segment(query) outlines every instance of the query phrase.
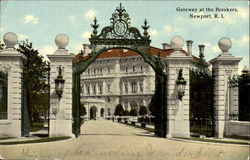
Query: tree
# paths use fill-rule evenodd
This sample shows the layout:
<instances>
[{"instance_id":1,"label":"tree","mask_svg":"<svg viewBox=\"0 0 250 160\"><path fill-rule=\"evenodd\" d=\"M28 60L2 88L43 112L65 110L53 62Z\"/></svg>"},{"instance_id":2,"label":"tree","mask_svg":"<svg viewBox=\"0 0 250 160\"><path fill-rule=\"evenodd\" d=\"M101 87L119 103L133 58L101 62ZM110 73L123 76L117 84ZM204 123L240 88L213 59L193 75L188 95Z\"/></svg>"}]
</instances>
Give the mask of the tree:
<instances>
[{"instance_id":1,"label":"tree","mask_svg":"<svg viewBox=\"0 0 250 160\"><path fill-rule=\"evenodd\" d=\"M125 110L123 113L124 116L129 116L129 114L130 114L128 110Z\"/></svg>"},{"instance_id":2,"label":"tree","mask_svg":"<svg viewBox=\"0 0 250 160\"><path fill-rule=\"evenodd\" d=\"M122 116L122 115L124 111L123 106L120 104L118 104L115 108L114 115L117 116Z\"/></svg>"},{"instance_id":3,"label":"tree","mask_svg":"<svg viewBox=\"0 0 250 160\"><path fill-rule=\"evenodd\" d=\"M84 105L85 104L80 104L79 112L80 116L83 116L87 114L86 109Z\"/></svg>"},{"instance_id":4,"label":"tree","mask_svg":"<svg viewBox=\"0 0 250 160\"><path fill-rule=\"evenodd\" d=\"M20 42L17 51L18 51L26 56L27 58L24 62L24 82L26 93L27 107L28 109L29 119L32 125L34 121L39 119L39 117L47 113L48 107L48 96L46 96L48 91L48 85L46 84L47 76L47 69L46 64L43 60L43 56L39 55L39 51L33 48L33 44L27 40Z\"/></svg>"},{"instance_id":5,"label":"tree","mask_svg":"<svg viewBox=\"0 0 250 160\"><path fill-rule=\"evenodd\" d=\"M138 114L137 109L131 109L130 112L130 116L137 116Z\"/></svg>"},{"instance_id":6,"label":"tree","mask_svg":"<svg viewBox=\"0 0 250 160\"><path fill-rule=\"evenodd\" d=\"M142 116L146 115L147 113L147 107L145 106L141 106L139 110L139 115Z\"/></svg>"},{"instance_id":7,"label":"tree","mask_svg":"<svg viewBox=\"0 0 250 160\"><path fill-rule=\"evenodd\" d=\"M5 45L0 41L0 52L4 47Z\"/></svg>"}]
</instances>

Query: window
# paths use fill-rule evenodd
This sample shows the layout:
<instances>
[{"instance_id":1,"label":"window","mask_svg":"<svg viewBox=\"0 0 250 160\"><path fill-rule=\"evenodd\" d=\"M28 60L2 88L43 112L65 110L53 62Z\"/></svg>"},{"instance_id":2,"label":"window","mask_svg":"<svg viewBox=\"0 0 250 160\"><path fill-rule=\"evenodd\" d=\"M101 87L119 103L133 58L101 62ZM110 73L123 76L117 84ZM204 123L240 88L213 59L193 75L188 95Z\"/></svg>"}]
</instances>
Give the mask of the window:
<instances>
[{"instance_id":1,"label":"window","mask_svg":"<svg viewBox=\"0 0 250 160\"><path fill-rule=\"evenodd\" d=\"M101 84L99 87L99 93L102 94L103 92L103 86Z\"/></svg>"},{"instance_id":2,"label":"window","mask_svg":"<svg viewBox=\"0 0 250 160\"><path fill-rule=\"evenodd\" d=\"M93 86L93 94L96 94L96 86Z\"/></svg>"},{"instance_id":3,"label":"window","mask_svg":"<svg viewBox=\"0 0 250 160\"><path fill-rule=\"evenodd\" d=\"M133 66L133 72L135 72L136 68L137 67Z\"/></svg>"},{"instance_id":4,"label":"window","mask_svg":"<svg viewBox=\"0 0 250 160\"><path fill-rule=\"evenodd\" d=\"M7 119L7 97L8 91L7 93L8 81L7 83L8 79L7 80L8 76L8 75L2 72L0 72L0 119Z\"/></svg>"},{"instance_id":5,"label":"window","mask_svg":"<svg viewBox=\"0 0 250 160\"><path fill-rule=\"evenodd\" d=\"M90 74L90 69L88 69L88 74Z\"/></svg>"},{"instance_id":6,"label":"window","mask_svg":"<svg viewBox=\"0 0 250 160\"><path fill-rule=\"evenodd\" d=\"M110 92L110 89L111 85L109 83L107 87L108 87L108 92Z\"/></svg>"},{"instance_id":7,"label":"window","mask_svg":"<svg viewBox=\"0 0 250 160\"><path fill-rule=\"evenodd\" d=\"M135 93L137 92L137 85L135 81L133 81L132 84L132 92Z\"/></svg>"},{"instance_id":8,"label":"window","mask_svg":"<svg viewBox=\"0 0 250 160\"><path fill-rule=\"evenodd\" d=\"M141 72L143 72L143 66L141 66Z\"/></svg>"},{"instance_id":9,"label":"window","mask_svg":"<svg viewBox=\"0 0 250 160\"><path fill-rule=\"evenodd\" d=\"M102 74L102 68L100 68L100 74Z\"/></svg>"},{"instance_id":10,"label":"window","mask_svg":"<svg viewBox=\"0 0 250 160\"><path fill-rule=\"evenodd\" d=\"M126 83L124 84L125 92L128 93L128 84Z\"/></svg>"},{"instance_id":11,"label":"window","mask_svg":"<svg viewBox=\"0 0 250 160\"><path fill-rule=\"evenodd\" d=\"M96 69L95 70L94 68L93 73L96 74Z\"/></svg>"},{"instance_id":12,"label":"window","mask_svg":"<svg viewBox=\"0 0 250 160\"><path fill-rule=\"evenodd\" d=\"M90 86L87 86L87 94L90 95Z\"/></svg>"},{"instance_id":13,"label":"window","mask_svg":"<svg viewBox=\"0 0 250 160\"><path fill-rule=\"evenodd\" d=\"M140 90L142 93L143 89L143 82L140 82L139 86L140 84Z\"/></svg>"},{"instance_id":14,"label":"window","mask_svg":"<svg viewBox=\"0 0 250 160\"><path fill-rule=\"evenodd\" d=\"M128 67L125 68L126 74L128 71Z\"/></svg>"},{"instance_id":15,"label":"window","mask_svg":"<svg viewBox=\"0 0 250 160\"><path fill-rule=\"evenodd\" d=\"M111 69L108 67L108 74L109 74Z\"/></svg>"}]
</instances>

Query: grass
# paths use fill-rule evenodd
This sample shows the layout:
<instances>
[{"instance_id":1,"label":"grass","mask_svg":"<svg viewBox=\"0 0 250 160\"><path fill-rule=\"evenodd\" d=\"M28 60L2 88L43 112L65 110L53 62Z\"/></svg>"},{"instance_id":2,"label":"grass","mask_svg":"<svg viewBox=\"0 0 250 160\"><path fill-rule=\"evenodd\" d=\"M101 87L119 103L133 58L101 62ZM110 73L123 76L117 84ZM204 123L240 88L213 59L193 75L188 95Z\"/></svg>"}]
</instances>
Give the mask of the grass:
<instances>
[{"instance_id":1,"label":"grass","mask_svg":"<svg viewBox=\"0 0 250 160\"><path fill-rule=\"evenodd\" d=\"M1 140L12 139L16 137L3 137L1 138L0 139Z\"/></svg>"},{"instance_id":2,"label":"grass","mask_svg":"<svg viewBox=\"0 0 250 160\"><path fill-rule=\"evenodd\" d=\"M0 145L8 145L21 144L36 143L50 142L64 140L71 138L72 137L65 136L63 137L54 137L48 138L38 139L32 140L18 141L4 142L0 142Z\"/></svg>"},{"instance_id":3,"label":"grass","mask_svg":"<svg viewBox=\"0 0 250 160\"><path fill-rule=\"evenodd\" d=\"M150 128L147 127L143 128L140 126L134 125L127 123L120 122L120 123L128 125L133 127L136 128L142 129L150 132L154 132L154 129Z\"/></svg>"},{"instance_id":4,"label":"grass","mask_svg":"<svg viewBox=\"0 0 250 160\"><path fill-rule=\"evenodd\" d=\"M35 132L43 129L44 127L44 123L42 122L33 122L33 126L30 126L29 131L31 132Z\"/></svg>"},{"instance_id":5,"label":"grass","mask_svg":"<svg viewBox=\"0 0 250 160\"><path fill-rule=\"evenodd\" d=\"M232 144L249 145L249 144L248 142L236 141L232 141L222 140L224 139L220 140L214 139L210 139L204 138L206 139L201 138L197 138L191 137L190 138L186 137L175 137L173 138L188 140L198 141L207 142L221 143Z\"/></svg>"}]
</instances>

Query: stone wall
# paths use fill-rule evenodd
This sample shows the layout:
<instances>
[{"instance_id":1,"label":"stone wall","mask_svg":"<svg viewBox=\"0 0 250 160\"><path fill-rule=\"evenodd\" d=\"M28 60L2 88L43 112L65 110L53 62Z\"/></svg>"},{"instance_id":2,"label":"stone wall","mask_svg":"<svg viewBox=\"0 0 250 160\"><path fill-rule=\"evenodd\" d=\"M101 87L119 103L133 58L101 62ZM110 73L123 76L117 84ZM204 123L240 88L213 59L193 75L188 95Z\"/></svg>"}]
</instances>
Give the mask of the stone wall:
<instances>
[{"instance_id":1,"label":"stone wall","mask_svg":"<svg viewBox=\"0 0 250 160\"><path fill-rule=\"evenodd\" d=\"M227 121L225 125L225 130L224 135L227 137L232 137L236 138L245 137L250 138L250 122L244 121Z\"/></svg>"}]
</instances>

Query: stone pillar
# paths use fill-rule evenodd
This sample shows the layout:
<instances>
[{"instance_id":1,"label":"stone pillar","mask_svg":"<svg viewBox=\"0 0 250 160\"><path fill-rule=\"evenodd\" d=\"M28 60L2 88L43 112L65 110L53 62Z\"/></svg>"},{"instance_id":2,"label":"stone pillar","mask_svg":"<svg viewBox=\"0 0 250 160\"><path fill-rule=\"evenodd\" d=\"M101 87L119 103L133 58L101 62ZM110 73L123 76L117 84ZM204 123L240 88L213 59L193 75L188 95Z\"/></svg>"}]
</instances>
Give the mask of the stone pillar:
<instances>
[{"instance_id":1,"label":"stone pillar","mask_svg":"<svg viewBox=\"0 0 250 160\"><path fill-rule=\"evenodd\" d=\"M242 58L239 58L234 56L227 51L231 48L232 44L231 40L228 38L221 38L218 43L220 49L221 49L222 53L218 56L210 61L210 62L213 66L214 74L215 78L214 87L214 105L215 113L214 111L215 129L215 136L219 138L223 138L224 134L225 125L225 121L228 119L229 95L229 77L232 77L233 75L237 75L238 65Z\"/></svg>"},{"instance_id":2,"label":"stone pillar","mask_svg":"<svg viewBox=\"0 0 250 160\"><path fill-rule=\"evenodd\" d=\"M9 32L4 35L3 40L5 44L6 48L1 51L0 54L0 72L7 74L7 119L3 120L0 120L0 137L21 137L22 135L22 125L23 121L22 121L24 117L22 112L24 108L24 101L22 100L24 95L22 91L23 87L23 61L27 58L22 54L20 53L13 47L17 44L18 40L16 34Z\"/></svg>"},{"instance_id":3,"label":"stone pillar","mask_svg":"<svg viewBox=\"0 0 250 160\"><path fill-rule=\"evenodd\" d=\"M167 93L168 97L167 98L167 137L189 137L190 135L189 111L189 96L190 98L189 89L189 84L190 86L189 79L189 72L191 65L192 57L188 55L185 55L181 50L183 46L184 42L184 41L181 37L177 36L171 39L171 44L174 50L168 58L167 56L165 60L168 64L167 68L168 72ZM185 93L181 100L179 99L178 94L177 86L176 82L180 68L184 69L183 70L183 77L186 81Z\"/></svg>"},{"instance_id":4,"label":"stone pillar","mask_svg":"<svg viewBox=\"0 0 250 160\"><path fill-rule=\"evenodd\" d=\"M55 43L57 44L58 48L53 55L48 55L48 57L50 61L51 71L50 76L51 74L50 91L50 120L49 137L69 136L73 136L72 131L72 86L73 88L72 81L73 77L72 76L72 61L74 57L73 55L69 55L67 50L65 50L65 48L68 44L68 40L69 41L67 36L63 34L58 34L55 39ZM62 97L60 99L56 93L55 84L55 80L60 72L58 70L59 66L62 67L62 75L64 80L65 80Z\"/></svg>"},{"instance_id":5,"label":"stone pillar","mask_svg":"<svg viewBox=\"0 0 250 160\"><path fill-rule=\"evenodd\" d=\"M192 40L188 40L186 41L187 45L187 51L188 55L190 55L191 57L192 53L192 47L193 41Z\"/></svg>"}]
</instances>

